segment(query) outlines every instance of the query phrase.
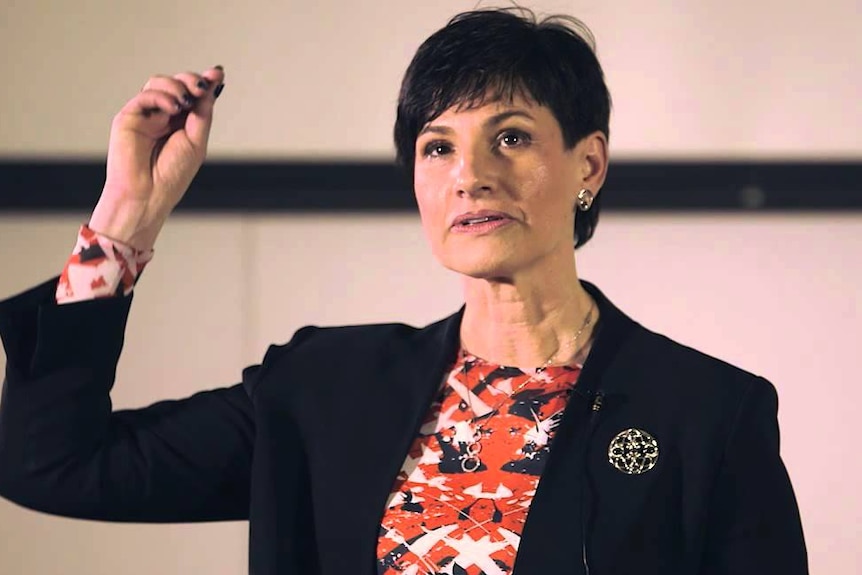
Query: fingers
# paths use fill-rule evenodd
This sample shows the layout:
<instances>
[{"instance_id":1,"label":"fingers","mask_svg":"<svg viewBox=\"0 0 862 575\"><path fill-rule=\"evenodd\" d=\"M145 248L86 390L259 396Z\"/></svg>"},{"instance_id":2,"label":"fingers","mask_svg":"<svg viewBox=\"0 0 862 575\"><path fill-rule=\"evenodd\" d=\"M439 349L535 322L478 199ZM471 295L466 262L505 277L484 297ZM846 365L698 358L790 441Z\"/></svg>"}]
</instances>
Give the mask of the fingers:
<instances>
[{"instance_id":1,"label":"fingers","mask_svg":"<svg viewBox=\"0 0 862 575\"><path fill-rule=\"evenodd\" d=\"M192 72L186 72L170 76L159 75L151 77L142 88L141 92L158 91L173 96L182 109L191 110L199 100L213 93L214 89L223 82L225 72L219 67L214 67L200 74Z\"/></svg>"},{"instance_id":2,"label":"fingers","mask_svg":"<svg viewBox=\"0 0 862 575\"><path fill-rule=\"evenodd\" d=\"M156 113L163 113L169 116L174 116L183 112L188 107L172 94L164 91L148 90L141 93L136 97L128 102L120 112L119 116L130 114L140 114L147 118Z\"/></svg>"},{"instance_id":3,"label":"fingers","mask_svg":"<svg viewBox=\"0 0 862 575\"><path fill-rule=\"evenodd\" d=\"M224 69L220 66L215 66L203 72L201 76L205 80L212 86L217 94L219 85L223 86L225 77Z\"/></svg>"},{"instance_id":4,"label":"fingers","mask_svg":"<svg viewBox=\"0 0 862 575\"><path fill-rule=\"evenodd\" d=\"M206 151L206 146L211 124L214 101L221 90L225 76L224 71L219 65L200 73L186 72L172 76L159 75L151 77L143 87L140 93L126 104L114 120L122 125L133 126L142 119L147 123L140 126L149 126L146 131L154 135L165 134L178 129L184 129L189 142L193 146L203 155ZM154 116L159 114L165 114L160 118Z\"/></svg>"},{"instance_id":5,"label":"fingers","mask_svg":"<svg viewBox=\"0 0 862 575\"><path fill-rule=\"evenodd\" d=\"M212 121L214 103L224 86L225 72L219 65L206 71L194 79L196 87L203 91L189 113L186 122L186 131L190 142L204 154L205 154ZM200 87L206 85L205 89Z\"/></svg>"}]
</instances>

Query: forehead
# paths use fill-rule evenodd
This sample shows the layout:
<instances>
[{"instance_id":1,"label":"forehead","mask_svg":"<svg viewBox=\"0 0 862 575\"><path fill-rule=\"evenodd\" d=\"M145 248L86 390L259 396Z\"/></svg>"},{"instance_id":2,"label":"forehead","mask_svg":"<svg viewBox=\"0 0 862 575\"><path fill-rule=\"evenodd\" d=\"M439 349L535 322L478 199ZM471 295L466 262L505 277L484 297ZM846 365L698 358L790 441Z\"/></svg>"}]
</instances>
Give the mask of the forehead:
<instances>
[{"instance_id":1,"label":"forehead","mask_svg":"<svg viewBox=\"0 0 862 575\"><path fill-rule=\"evenodd\" d=\"M479 123L485 125L492 125L513 117L521 118L540 124L557 124L555 117L550 109L532 99L516 93L511 98L486 98L480 101L462 102L454 104L424 125L420 134L430 128L453 127L463 124Z\"/></svg>"}]
</instances>

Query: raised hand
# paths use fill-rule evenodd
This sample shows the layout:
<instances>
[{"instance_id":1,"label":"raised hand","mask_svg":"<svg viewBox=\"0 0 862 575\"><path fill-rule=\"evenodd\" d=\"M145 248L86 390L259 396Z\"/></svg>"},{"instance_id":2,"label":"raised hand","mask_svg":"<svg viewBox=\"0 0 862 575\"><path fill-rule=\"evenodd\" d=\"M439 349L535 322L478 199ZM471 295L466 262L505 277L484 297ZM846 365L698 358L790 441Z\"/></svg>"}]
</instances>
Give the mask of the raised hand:
<instances>
[{"instance_id":1,"label":"raised hand","mask_svg":"<svg viewBox=\"0 0 862 575\"><path fill-rule=\"evenodd\" d=\"M93 230L140 249L151 249L164 222L185 193L205 159L215 100L223 87L224 71L218 66L199 74L190 72L169 76L153 76L146 83L140 93L126 103L113 120L108 153L106 181L99 201L88 224Z\"/></svg>"}]
</instances>

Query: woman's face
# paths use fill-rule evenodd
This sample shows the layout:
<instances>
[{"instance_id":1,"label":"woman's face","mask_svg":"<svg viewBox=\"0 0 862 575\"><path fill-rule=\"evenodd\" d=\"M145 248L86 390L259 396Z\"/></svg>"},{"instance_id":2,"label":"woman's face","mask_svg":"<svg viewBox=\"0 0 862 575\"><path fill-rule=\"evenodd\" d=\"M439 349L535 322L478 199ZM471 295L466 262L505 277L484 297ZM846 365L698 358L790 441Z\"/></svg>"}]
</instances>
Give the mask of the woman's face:
<instances>
[{"instance_id":1,"label":"woman's face","mask_svg":"<svg viewBox=\"0 0 862 575\"><path fill-rule=\"evenodd\" d=\"M510 102L492 102L470 109L451 108L425 126L417 137L414 186L424 229L436 258L447 268L474 278L512 279L519 274L542 269L542 264L572 256L574 245L573 225L576 195L583 186L597 191L603 181L606 161L606 141L600 133L588 136L571 149L565 148L561 128L550 110L521 97Z\"/></svg>"}]
</instances>

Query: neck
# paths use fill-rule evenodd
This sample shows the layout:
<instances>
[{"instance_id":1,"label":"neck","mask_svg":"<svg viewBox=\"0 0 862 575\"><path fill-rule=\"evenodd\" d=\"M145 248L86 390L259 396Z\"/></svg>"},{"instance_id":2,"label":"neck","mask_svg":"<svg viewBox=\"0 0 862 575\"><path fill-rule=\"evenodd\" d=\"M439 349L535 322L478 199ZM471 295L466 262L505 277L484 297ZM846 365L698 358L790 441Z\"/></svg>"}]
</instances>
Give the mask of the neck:
<instances>
[{"instance_id":1,"label":"neck","mask_svg":"<svg viewBox=\"0 0 862 575\"><path fill-rule=\"evenodd\" d=\"M592 299L579 282L573 259L568 265L557 267L555 273L508 279L480 279L465 277L464 284L466 305L460 331L462 346L470 352L488 361L502 365L532 368L545 365L549 360L551 364L582 363L589 349L589 342L598 318L598 310ZM592 314L590 322L575 340L575 336L583 326L588 314Z\"/></svg>"}]
</instances>

